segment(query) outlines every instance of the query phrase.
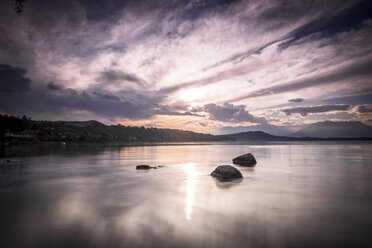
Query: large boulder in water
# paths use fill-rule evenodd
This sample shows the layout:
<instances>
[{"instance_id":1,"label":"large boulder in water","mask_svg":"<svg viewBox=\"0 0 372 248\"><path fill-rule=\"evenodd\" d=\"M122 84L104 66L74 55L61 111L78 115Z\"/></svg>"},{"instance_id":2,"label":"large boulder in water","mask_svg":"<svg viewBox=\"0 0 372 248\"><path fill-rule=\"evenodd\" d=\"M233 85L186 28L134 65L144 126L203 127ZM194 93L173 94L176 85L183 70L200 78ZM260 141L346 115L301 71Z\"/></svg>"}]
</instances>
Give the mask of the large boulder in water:
<instances>
[{"instance_id":1,"label":"large boulder in water","mask_svg":"<svg viewBox=\"0 0 372 248\"><path fill-rule=\"evenodd\" d=\"M238 164L239 165L251 167L257 164L255 157L250 153L246 153L248 154L245 154L235 158L232 160L234 164Z\"/></svg>"},{"instance_id":2,"label":"large boulder in water","mask_svg":"<svg viewBox=\"0 0 372 248\"><path fill-rule=\"evenodd\" d=\"M243 177L240 171L234 167L229 165L220 165L222 166L218 166L211 174L211 175L221 181L229 181L231 180L243 178Z\"/></svg>"}]
</instances>

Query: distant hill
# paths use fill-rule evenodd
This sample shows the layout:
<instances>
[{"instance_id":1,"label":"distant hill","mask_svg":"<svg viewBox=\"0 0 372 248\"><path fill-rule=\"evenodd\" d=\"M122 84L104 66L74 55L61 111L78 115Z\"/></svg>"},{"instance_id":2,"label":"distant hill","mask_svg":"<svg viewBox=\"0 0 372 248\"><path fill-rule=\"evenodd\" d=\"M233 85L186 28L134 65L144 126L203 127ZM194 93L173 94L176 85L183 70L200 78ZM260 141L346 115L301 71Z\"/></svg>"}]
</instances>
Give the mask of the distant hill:
<instances>
[{"instance_id":1,"label":"distant hill","mask_svg":"<svg viewBox=\"0 0 372 248\"><path fill-rule=\"evenodd\" d=\"M254 126L250 126L226 127L220 129L220 133L224 135L229 135L233 133L242 133L249 132L262 131L269 134L277 136L294 137L300 137L337 138L346 137L344 138L372 137L372 127L364 124L358 121L343 121L337 122L329 121L325 121L299 126L288 126L290 127L277 126L266 124Z\"/></svg>"},{"instance_id":2,"label":"distant hill","mask_svg":"<svg viewBox=\"0 0 372 248\"><path fill-rule=\"evenodd\" d=\"M176 129L168 129L126 126L120 125L105 125L97 121L35 121L26 117L20 118L10 116L0 115L0 139L3 141L25 141L30 140L35 141L62 142L60 141L71 142L188 142L215 141L232 140L231 137L224 136L224 137L201 133Z\"/></svg>"},{"instance_id":3,"label":"distant hill","mask_svg":"<svg viewBox=\"0 0 372 248\"><path fill-rule=\"evenodd\" d=\"M0 140L4 142L10 141L15 142L45 141L48 142L151 142L195 142L218 141L300 141L323 140L372 140L372 127L363 124L359 122L323 122L311 124L300 130L294 134L302 137L277 136L261 131L251 131L232 134L220 135L214 135L176 129L168 129L126 126L120 125L106 125L94 120L86 121L36 121L26 117L19 118L11 116L0 115Z\"/></svg>"},{"instance_id":4,"label":"distant hill","mask_svg":"<svg viewBox=\"0 0 372 248\"><path fill-rule=\"evenodd\" d=\"M261 125L251 126L240 126L232 127L230 126L224 127L219 130L219 134L224 135L247 132L252 131L260 131L271 134L271 135L282 136L291 136L297 129L284 126L276 126L268 124L259 124Z\"/></svg>"},{"instance_id":5,"label":"distant hill","mask_svg":"<svg viewBox=\"0 0 372 248\"><path fill-rule=\"evenodd\" d=\"M318 141L329 140L333 141L350 140L372 140L372 136L366 137L363 136L359 137L330 137L326 138L318 137L311 137L307 136L299 137L277 136L273 135L260 131L247 131L249 132L244 132L240 133L225 135L220 135L220 137L224 137L228 138L229 137L234 140L239 141Z\"/></svg>"},{"instance_id":6,"label":"distant hill","mask_svg":"<svg viewBox=\"0 0 372 248\"><path fill-rule=\"evenodd\" d=\"M97 121L93 120L88 120L90 121L64 121L64 123L70 125L79 127L83 127L93 125L105 125Z\"/></svg>"},{"instance_id":7,"label":"distant hill","mask_svg":"<svg viewBox=\"0 0 372 248\"><path fill-rule=\"evenodd\" d=\"M233 134L229 134L225 136L232 137L234 140L239 141L248 141L252 140L257 141L272 141L279 140L288 139L288 137L276 136L260 131L248 131L250 132L245 132Z\"/></svg>"},{"instance_id":8,"label":"distant hill","mask_svg":"<svg viewBox=\"0 0 372 248\"><path fill-rule=\"evenodd\" d=\"M357 121L349 122L340 122L326 121L324 122L319 122L307 125L307 126L300 129L292 135L298 137L308 136L313 137L320 137L324 138L335 137L372 137L372 126L369 126Z\"/></svg>"}]
</instances>

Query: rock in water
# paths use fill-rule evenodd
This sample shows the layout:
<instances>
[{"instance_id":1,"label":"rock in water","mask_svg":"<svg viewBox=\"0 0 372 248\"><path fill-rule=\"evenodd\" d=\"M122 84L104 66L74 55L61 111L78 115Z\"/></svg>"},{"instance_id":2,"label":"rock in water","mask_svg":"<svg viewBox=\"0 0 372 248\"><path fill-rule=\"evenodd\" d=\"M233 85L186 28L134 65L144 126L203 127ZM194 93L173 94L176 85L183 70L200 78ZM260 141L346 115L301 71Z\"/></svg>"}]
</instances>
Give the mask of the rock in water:
<instances>
[{"instance_id":1,"label":"rock in water","mask_svg":"<svg viewBox=\"0 0 372 248\"><path fill-rule=\"evenodd\" d=\"M235 158L232 160L234 164L238 164L239 165L251 167L257 164L255 157L250 153L246 153L248 154L245 154Z\"/></svg>"},{"instance_id":2,"label":"rock in water","mask_svg":"<svg viewBox=\"0 0 372 248\"><path fill-rule=\"evenodd\" d=\"M240 171L234 167L229 165L220 165L222 166L218 166L211 174L211 175L221 181L228 181L236 179L243 178L243 177Z\"/></svg>"},{"instance_id":3,"label":"rock in water","mask_svg":"<svg viewBox=\"0 0 372 248\"><path fill-rule=\"evenodd\" d=\"M152 167L148 165L137 165L136 168L138 170L142 170L153 169L157 169L157 167Z\"/></svg>"}]
</instances>

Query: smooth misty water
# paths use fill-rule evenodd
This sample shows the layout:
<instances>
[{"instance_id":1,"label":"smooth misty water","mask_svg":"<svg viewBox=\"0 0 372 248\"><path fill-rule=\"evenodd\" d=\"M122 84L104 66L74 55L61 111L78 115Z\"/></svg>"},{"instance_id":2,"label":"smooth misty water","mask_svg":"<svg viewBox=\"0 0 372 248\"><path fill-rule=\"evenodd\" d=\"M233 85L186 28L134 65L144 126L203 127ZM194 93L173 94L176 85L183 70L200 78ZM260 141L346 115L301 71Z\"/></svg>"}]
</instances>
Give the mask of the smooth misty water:
<instances>
[{"instance_id":1,"label":"smooth misty water","mask_svg":"<svg viewBox=\"0 0 372 248\"><path fill-rule=\"evenodd\" d=\"M0 247L370 247L372 240L372 143L352 142L319 142L283 143L144 146L131 147L113 146L43 145L19 146L1 150L0 167ZM236 167L242 172L244 180L232 183L219 183L208 175L220 164L231 164L231 158L251 151L259 162L255 168ZM136 164L164 165L166 167L148 171L135 171ZM4 162L10 158L12 163Z\"/></svg>"}]
</instances>

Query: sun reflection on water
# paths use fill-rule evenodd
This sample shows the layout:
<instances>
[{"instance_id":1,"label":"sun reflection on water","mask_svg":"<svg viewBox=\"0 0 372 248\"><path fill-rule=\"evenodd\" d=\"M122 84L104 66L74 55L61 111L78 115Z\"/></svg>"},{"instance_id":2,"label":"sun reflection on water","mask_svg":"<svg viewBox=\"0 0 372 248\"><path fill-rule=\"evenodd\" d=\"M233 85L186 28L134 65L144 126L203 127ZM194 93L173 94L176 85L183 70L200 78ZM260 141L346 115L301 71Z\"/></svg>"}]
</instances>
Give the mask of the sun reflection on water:
<instances>
[{"instance_id":1,"label":"sun reflection on water","mask_svg":"<svg viewBox=\"0 0 372 248\"><path fill-rule=\"evenodd\" d=\"M186 212L185 210L187 220L191 220L192 208L194 201L195 190L196 182L196 178L197 172L195 166L197 165L194 163L187 163L189 164L185 164L184 167L187 173L187 179L186 198Z\"/></svg>"}]
</instances>

